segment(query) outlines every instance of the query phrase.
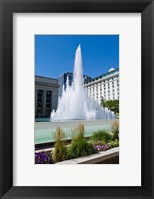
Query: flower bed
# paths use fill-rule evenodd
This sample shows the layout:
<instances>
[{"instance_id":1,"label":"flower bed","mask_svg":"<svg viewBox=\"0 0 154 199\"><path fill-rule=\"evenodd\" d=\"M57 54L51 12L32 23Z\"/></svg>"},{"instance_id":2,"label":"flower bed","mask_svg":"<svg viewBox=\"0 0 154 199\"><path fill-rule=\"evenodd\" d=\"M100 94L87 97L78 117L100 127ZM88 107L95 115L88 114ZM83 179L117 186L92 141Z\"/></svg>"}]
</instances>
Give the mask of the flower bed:
<instances>
[{"instance_id":1,"label":"flower bed","mask_svg":"<svg viewBox=\"0 0 154 199\"><path fill-rule=\"evenodd\" d=\"M36 153L35 151L35 164L53 164L54 162L52 158L52 153L50 152L40 152Z\"/></svg>"},{"instance_id":2,"label":"flower bed","mask_svg":"<svg viewBox=\"0 0 154 199\"><path fill-rule=\"evenodd\" d=\"M80 123L78 127L74 129L74 136L72 140L70 145L67 145L65 137L65 132L61 129L59 127L55 133L55 144L53 150L49 152L42 151L42 152L35 153L35 164L52 164L63 161L68 160L75 158L86 156L93 154L99 153L99 152L108 150L112 148L120 146L119 145L119 139L113 139L118 137L117 136L118 128L116 129L116 137L115 135L115 133L111 133L106 131L99 131L94 133L92 137L88 141L84 136L84 125Z\"/></svg>"}]
</instances>

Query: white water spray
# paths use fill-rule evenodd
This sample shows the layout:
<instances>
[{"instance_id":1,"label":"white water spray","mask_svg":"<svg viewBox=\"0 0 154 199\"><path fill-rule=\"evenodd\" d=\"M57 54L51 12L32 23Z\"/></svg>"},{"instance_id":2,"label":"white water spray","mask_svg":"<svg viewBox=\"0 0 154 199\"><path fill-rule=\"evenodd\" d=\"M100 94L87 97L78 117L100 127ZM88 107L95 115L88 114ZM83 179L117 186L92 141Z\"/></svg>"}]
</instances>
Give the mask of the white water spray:
<instances>
[{"instance_id":1,"label":"white water spray","mask_svg":"<svg viewBox=\"0 0 154 199\"><path fill-rule=\"evenodd\" d=\"M63 89L62 96L58 101L58 105L56 113L53 109L50 117L51 121L66 120L70 120L81 119L85 120L98 119L113 119L115 118L115 114L106 108L101 107L91 96L88 96L87 90L84 88L83 73L81 50L80 44L76 51L73 78L73 82L71 86L69 86L69 80L67 76L66 86L65 90L63 84Z\"/></svg>"}]
</instances>

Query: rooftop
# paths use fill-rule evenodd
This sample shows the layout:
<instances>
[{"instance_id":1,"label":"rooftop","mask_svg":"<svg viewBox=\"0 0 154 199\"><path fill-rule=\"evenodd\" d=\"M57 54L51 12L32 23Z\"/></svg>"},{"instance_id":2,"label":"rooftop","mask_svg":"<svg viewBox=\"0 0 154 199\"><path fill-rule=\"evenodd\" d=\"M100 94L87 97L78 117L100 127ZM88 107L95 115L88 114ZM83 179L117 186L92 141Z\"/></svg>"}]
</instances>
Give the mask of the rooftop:
<instances>
[{"instance_id":1,"label":"rooftop","mask_svg":"<svg viewBox=\"0 0 154 199\"><path fill-rule=\"evenodd\" d=\"M111 71L111 68L108 72L96 77L91 80L91 82L95 81L99 79L106 78L118 72L119 72L119 68L113 69L113 67Z\"/></svg>"},{"instance_id":2,"label":"rooftop","mask_svg":"<svg viewBox=\"0 0 154 199\"><path fill-rule=\"evenodd\" d=\"M43 79L47 79L52 80L50 79L55 80L57 81L57 79L55 78L47 77L36 75L35 76L36 79L42 78Z\"/></svg>"}]
</instances>

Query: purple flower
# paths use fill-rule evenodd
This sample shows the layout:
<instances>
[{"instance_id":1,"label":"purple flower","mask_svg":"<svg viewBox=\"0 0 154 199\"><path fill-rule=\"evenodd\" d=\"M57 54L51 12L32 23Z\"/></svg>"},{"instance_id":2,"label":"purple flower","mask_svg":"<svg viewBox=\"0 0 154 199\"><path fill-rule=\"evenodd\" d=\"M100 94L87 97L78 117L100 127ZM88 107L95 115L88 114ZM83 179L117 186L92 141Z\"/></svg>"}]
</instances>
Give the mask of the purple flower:
<instances>
[{"instance_id":1,"label":"purple flower","mask_svg":"<svg viewBox=\"0 0 154 199\"><path fill-rule=\"evenodd\" d=\"M35 151L35 164L53 164L52 156L50 152L42 152L36 153Z\"/></svg>"},{"instance_id":2,"label":"purple flower","mask_svg":"<svg viewBox=\"0 0 154 199\"><path fill-rule=\"evenodd\" d=\"M93 148L98 151L103 151L109 149L111 147L107 144L101 145L95 145L94 143Z\"/></svg>"}]
</instances>

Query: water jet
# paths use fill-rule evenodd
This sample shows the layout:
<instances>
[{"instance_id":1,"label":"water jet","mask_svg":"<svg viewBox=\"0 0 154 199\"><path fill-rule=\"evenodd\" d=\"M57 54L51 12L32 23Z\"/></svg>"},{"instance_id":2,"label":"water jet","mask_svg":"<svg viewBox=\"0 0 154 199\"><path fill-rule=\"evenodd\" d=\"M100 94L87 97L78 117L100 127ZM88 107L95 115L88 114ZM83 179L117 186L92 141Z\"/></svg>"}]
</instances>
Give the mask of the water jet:
<instances>
[{"instance_id":1,"label":"water jet","mask_svg":"<svg viewBox=\"0 0 154 199\"><path fill-rule=\"evenodd\" d=\"M75 57L74 67L73 80L72 85L69 85L69 80L67 76L66 87L65 89L63 84L63 88L62 96L58 101L58 106L56 111L53 110L50 117L51 121L72 120L83 120L110 119L114 119L116 118L114 113L108 109L103 107L99 105L97 101L96 101L90 96L89 96L87 91L84 87L83 74L82 57L81 50L81 46L79 45L76 50Z\"/></svg>"}]
</instances>

